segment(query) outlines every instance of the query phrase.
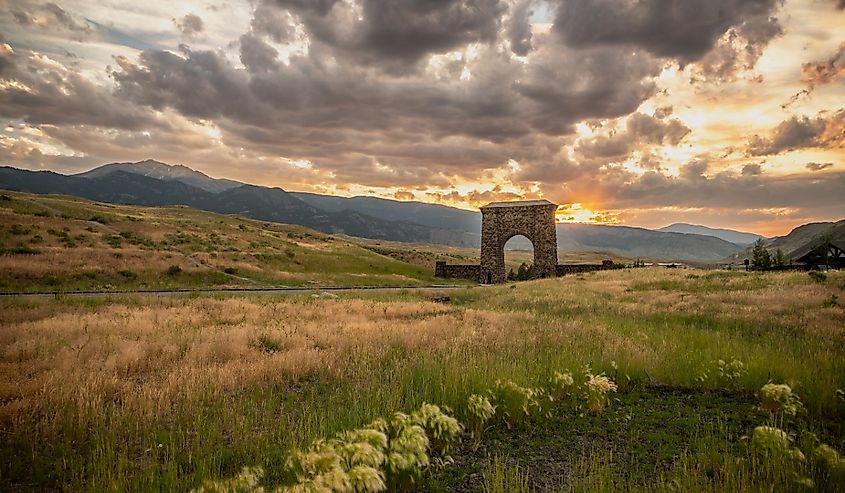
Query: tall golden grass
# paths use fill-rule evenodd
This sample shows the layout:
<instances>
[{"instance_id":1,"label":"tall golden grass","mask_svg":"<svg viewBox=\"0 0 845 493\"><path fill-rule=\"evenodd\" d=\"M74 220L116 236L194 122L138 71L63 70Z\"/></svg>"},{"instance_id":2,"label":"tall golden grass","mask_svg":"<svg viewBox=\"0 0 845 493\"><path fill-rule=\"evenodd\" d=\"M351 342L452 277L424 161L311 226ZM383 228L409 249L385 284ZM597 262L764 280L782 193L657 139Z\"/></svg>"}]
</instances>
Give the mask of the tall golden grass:
<instances>
[{"instance_id":1,"label":"tall golden grass","mask_svg":"<svg viewBox=\"0 0 845 493\"><path fill-rule=\"evenodd\" d=\"M81 411L80 416L97 414L101 402L116 403L145 419L155 419L168 411L172 403L210 392L223 394L258 385L318 375L336 379L356 370L355 361L376 359L387 350L398 347L415 353L453 351L472 346L494 347L519 336L526 314L457 309L429 302L383 302L356 300L263 301L259 299L232 298L228 299L149 299L140 304L113 304L94 311L70 307L56 311L48 301L20 307L6 306L0 319L0 421L5 426L37 421L43 425L56 418L50 411L68 405Z\"/></svg>"}]
</instances>

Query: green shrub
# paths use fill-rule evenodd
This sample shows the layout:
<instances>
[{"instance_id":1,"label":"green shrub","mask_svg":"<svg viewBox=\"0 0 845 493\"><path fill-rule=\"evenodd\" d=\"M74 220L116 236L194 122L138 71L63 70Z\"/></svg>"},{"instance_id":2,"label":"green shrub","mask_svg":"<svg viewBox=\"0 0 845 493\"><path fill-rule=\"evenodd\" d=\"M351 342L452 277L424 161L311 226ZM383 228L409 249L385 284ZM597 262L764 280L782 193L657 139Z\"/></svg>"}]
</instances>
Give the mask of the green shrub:
<instances>
[{"instance_id":1,"label":"green shrub","mask_svg":"<svg viewBox=\"0 0 845 493\"><path fill-rule=\"evenodd\" d=\"M527 418L539 412L541 408L538 397L539 393L536 389L523 387L510 380L503 381L497 380L492 391L492 395L497 409L508 427L521 423Z\"/></svg>"},{"instance_id":2,"label":"green shrub","mask_svg":"<svg viewBox=\"0 0 845 493\"><path fill-rule=\"evenodd\" d=\"M24 245L18 245L13 247L7 248L0 248L0 255L32 255L39 254L40 250Z\"/></svg>"},{"instance_id":3,"label":"green shrub","mask_svg":"<svg viewBox=\"0 0 845 493\"><path fill-rule=\"evenodd\" d=\"M236 275L238 271L236 268L232 267L227 267L222 271L225 273L231 275Z\"/></svg>"},{"instance_id":4,"label":"green shrub","mask_svg":"<svg viewBox=\"0 0 845 493\"><path fill-rule=\"evenodd\" d=\"M273 338L266 334L260 334L256 340L255 346L261 350L269 353L273 353L281 350L281 343Z\"/></svg>"},{"instance_id":5,"label":"green shrub","mask_svg":"<svg viewBox=\"0 0 845 493\"><path fill-rule=\"evenodd\" d=\"M10 226L10 230L9 230L12 235L22 235L29 234L31 230L30 228L24 228L22 225L18 224L14 224Z\"/></svg>"},{"instance_id":6,"label":"green shrub","mask_svg":"<svg viewBox=\"0 0 845 493\"><path fill-rule=\"evenodd\" d=\"M118 235L110 235L105 238L107 239L106 240L107 244L113 248L120 248L122 244L122 237Z\"/></svg>"},{"instance_id":7,"label":"green shrub","mask_svg":"<svg viewBox=\"0 0 845 493\"><path fill-rule=\"evenodd\" d=\"M466 418L467 426L477 446L486 423L495 415L496 408L495 408L488 397L476 394L473 394L468 397Z\"/></svg>"},{"instance_id":8,"label":"green shrub","mask_svg":"<svg viewBox=\"0 0 845 493\"><path fill-rule=\"evenodd\" d=\"M819 271L813 270L812 270L808 272L809 277L813 280L819 283L824 283L827 279L827 275L824 273Z\"/></svg>"},{"instance_id":9,"label":"green shrub","mask_svg":"<svg viewBox=\"0 0 845 493\"><path fill-rule=\"evenodd\" d=\"M167 268L166 273L167 275L172 276L176 276L182 273L182 268L177 265L172 265Z\"/></svg>"}]
</instances>

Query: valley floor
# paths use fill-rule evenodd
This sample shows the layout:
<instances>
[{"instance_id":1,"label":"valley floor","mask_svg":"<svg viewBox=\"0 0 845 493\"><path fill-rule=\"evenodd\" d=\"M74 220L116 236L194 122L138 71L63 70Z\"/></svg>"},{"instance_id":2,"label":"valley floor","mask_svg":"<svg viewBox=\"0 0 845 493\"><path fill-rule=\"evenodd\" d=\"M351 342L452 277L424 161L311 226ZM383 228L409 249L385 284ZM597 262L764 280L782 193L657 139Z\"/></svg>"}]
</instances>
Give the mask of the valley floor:
<instances>
[{"instance_id":1,"label":"valley floor","mask_svg":"<svg viewBox=\"0 0 845 493\"><path fill-rule=\"evenodd\" d=\"M432 303L429 293L348 293L335 298L226 296L63 298L44 300L0 299L0 490L173 491L198 487L203 479L231 478L245 466L262 466L265 487L292 481L289 452L402 410L409 413L427 402L444 406L464 424L469 424L468 396L498 396L496 414L472 436L468 427L446 461L434 461L408 490L443 491L616 491L620 490L723 491L795 490L812 483L820 491L835 491L843 486L842 472L813 454L821 442L845 452L845 281L845 272L813 278L804 273L757 273L655 269L600 272L532 282L449 291L450 303ZM588 368L593 375L605 374L618 385L601 410L588 408L579 392L547 403L539 413L505 415L507 403L496 394L496 380L532 389L549 389L556 372L571 371L580 382ZM802 450L804 459L787 460L751 446L754 427L772 423L790 434L792 450ZM803 403L796 416L763 412L756 394L766 382L787 383Z\"/></svg>"}]
</instances>

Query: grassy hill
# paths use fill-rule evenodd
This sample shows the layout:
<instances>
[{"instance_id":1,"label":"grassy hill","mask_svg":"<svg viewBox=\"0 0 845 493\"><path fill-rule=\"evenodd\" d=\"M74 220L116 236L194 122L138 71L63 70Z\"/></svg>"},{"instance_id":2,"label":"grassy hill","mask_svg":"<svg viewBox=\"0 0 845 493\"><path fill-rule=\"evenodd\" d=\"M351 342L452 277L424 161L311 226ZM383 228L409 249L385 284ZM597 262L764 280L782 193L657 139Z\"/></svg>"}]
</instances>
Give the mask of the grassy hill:
<instances>
[{"instance_id":1,"label":"grassy hill","mask_svg":"<svg viewBox=\"0 0 845 493\"><path fill-rule=\"evenodd\" d=\"M416 285L434 282L433 270L384 256L341 237L319 233L304 227L265 222L223 215L182 207L147 207L104 204L72 197L37 195L4 191L0 196L0 292L219 287L304 286L315 285Z\"/></svg>"}]
</instances>

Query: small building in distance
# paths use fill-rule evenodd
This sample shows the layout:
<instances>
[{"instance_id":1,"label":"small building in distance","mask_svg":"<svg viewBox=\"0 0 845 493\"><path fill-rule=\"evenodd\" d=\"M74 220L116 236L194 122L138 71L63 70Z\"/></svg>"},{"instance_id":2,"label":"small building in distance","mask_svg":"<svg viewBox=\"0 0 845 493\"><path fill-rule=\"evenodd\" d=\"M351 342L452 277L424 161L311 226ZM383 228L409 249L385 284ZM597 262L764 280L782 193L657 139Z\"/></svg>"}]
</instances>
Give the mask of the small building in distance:
<instances>
[{"instance_id":1,"label":"small building in distance","mask_svg":"<svg viewBox=\"0 0 845 493\"><path fill-rule=\"evenodd\" d=\"M834 238L824 237L816 241L809 243L791 253L790 256L795 262L806 265L810 268L817 268L821 267L830 268L845 268L845 239L836 237Z\"/></svg>"}]
</instances>

